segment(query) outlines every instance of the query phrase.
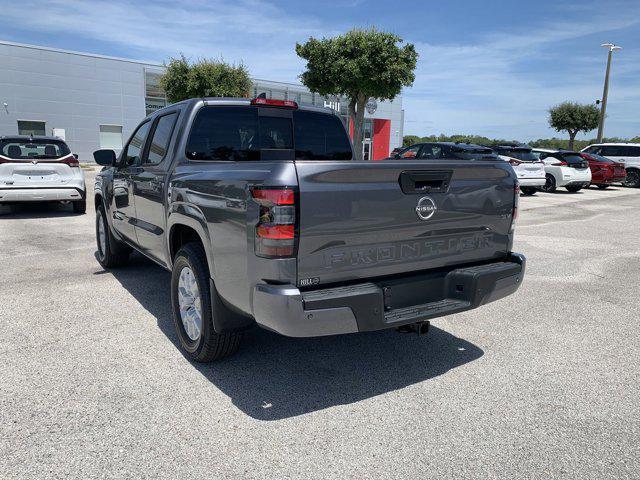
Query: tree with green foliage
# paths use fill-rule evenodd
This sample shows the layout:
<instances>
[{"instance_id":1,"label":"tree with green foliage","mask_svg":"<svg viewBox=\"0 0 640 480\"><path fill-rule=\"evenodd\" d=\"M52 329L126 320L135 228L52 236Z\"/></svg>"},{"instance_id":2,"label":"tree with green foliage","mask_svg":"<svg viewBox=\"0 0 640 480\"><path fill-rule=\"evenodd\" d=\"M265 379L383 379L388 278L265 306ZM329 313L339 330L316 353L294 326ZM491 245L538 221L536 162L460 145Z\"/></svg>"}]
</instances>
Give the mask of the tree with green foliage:
<instances>
[{"instance_id":1,"label":"tree with green foliage","mask_svg":"<svg viewBox=\"0 0 640 480\"><path fill-rule=\"evenodd\" d=\"M200 59L193 64L182 54L179 58L171 58L164 73L160 78L160 86L164 90L169 102L174 103L190 98L213 97L248 97L251 89L252 83L247 70L245 66L241 64L237 66L226 63L222 60Z\"/></svg>"},{"instance_id":2,"label":"tree with green foliage","mask_svg":"<svg viewBox=\"0 0 640 480\"><path fill-rule=\"evenodd\" d=\"M558 131L567 131L569 135L569 140L568 149L573 151L575 138L578 132L587 132L593 130L598 127L600 115L600 111L595 105L587 104L580 104L572 102L564 102L549 109L549 122L550 126Z\"/></svg>"},{"instance_id":3,"label":"tree with green foliage","mask_svg":"<svg viewBox=\"0 0 640 480\"><path fill-rule=\"evenodd\" d=\"M422 141L422 138L418 136L414 135L407 135L403 137L403 147L407 147L413 145Z\"/></svg>"},{"instance_id":4,"label":"tree with green foliage","mask_svg":"<svg viewBox=\"0 0 640 480\"><path fill-rule=\"evenodd\" d=\"M349 102L349 113L354 125L354 139L357 160L361 159L365 107L370 98L381 100L391 100L397 96L403 88L413 85L418 55L412 44L400 45L403 41L398 35L379 31L373 27L369 29L354 29L338 37L317 39L311 38L304 44L296 43L296 53L307 62L306 70L300 77L303 84L313 91L323 95L338 95L347 97Z\"/></svg>"}]
</instances>

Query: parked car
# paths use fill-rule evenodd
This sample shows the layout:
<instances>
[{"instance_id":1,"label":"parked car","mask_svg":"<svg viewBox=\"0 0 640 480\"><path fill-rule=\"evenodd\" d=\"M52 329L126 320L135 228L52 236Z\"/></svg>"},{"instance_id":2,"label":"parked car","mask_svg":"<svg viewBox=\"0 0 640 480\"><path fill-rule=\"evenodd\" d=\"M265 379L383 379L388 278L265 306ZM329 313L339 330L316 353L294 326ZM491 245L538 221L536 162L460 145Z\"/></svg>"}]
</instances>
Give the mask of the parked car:
<instances>
[{"instance_id":1,"label":"parked car","mask_svg":"<svg viewBox=\"0 0 640 480\"><path fill-rule=\"evenodd\" d=\"M42 136L1 136L0 141L0 203L9 204L23 202L60 202L71 203L75 213L84 213L86 209L86 192L84 175L76 156L72 154L66 143L58 137Z\"/></svg>"},{"instance_id":2,"label":"parked car","mask_svg":"<svg viewBox=\"0 0 640 480\"><path fill-rule=\"evenodd\" d=\"M640 144L636 143L602 143L600 144L592 144L582 150L584 153L600 155L614 161L625 164L626 178L622 184L629 187L640 187Z\"/></svg>"},{"instance_id":3,"label":"parked car","mask_svg":"<svg viewBox=\"0 0 640 480\"><path fill-rule=\"evenodd\" d=\"M426 162L416 159L378 162L354 161L351 143L340 119L332 110L318 107L298 107L294 101L259 99L190 99L156 111L137 127L118 159L112 150L95 151L96 162L105 167L96 177L95 191L97 259L105 269L124 264L133 248L172 272L171 295L177 338L189 359L208 362L236 352L243 330L255 324L291 337L330 335L402 327L424 332L429 319L475 308L513 293L521 285L525 266L525 257L511 252L519 192L515 174L504 162L488 159L482 163L450 159Z\"/></svg>"},{"instance_id":4,"label":"parked car","mask_svg":"<svg viewBox=\"0 0 640 480\"><path fill-rule=\"evenodd\" d=\"M626 172L624 164L612 160L593 153L580 152L580 156L588 161L592 176L591 183L601 189L605 189L610 185L614 183L621 183L625 181L626 177Z\"/></svg>"},{"instance_id":5,"label":"parked car","mask_svg":"<svg viewBox=\"0 0 640 480\"><path fill-rule=\"evenodd\" d=\"M591 182L592 177L587 160L583 159L578 152L562 150L557 150L534 148L533 153L538 155L540 159L545 164L546 182L542 189L544 192L554 192L559 187L564 187L570 192L577 192L583 188L587 187Z\"/></svg>"},{"instance_id":6,"label":"parked car","mask_svg":"<svg viewBox=\"0 0 640 480\"><path fill-rule=\"evenodd\" d=\"M399 159L446 159L474 160L483 159L496 160L497 158L490 148L478 145L472 144L448 142L430 142L417 144L404 148L395 154L390 158Z\"/></svg>"},{"instance_id":7,"label":"parked car","mask_svg":"<svg viewBox=\"0 0 640 480\"><path fill-rule=\"evenodd\" d=\"M496 145L491 147L496 154L503 160L509 162L516 174L523 194L528 195L532 195L546 184L546 176L544 163L539 160L538 156L532 153L532 149L526 145L516 144Z\"/></svg>"}]
</instances>

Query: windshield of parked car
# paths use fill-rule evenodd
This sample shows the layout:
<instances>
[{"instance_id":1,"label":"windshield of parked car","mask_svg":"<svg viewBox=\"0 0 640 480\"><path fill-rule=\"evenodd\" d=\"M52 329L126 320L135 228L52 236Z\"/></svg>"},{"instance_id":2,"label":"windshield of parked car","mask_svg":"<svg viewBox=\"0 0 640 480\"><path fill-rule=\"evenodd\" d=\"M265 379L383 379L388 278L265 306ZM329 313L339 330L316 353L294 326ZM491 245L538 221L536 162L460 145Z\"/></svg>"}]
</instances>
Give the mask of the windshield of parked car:
<instances>
[{"instance_id":1,"label":"windshield of parked car","mask_svg":"<svg viewBox=\"0 0 640 480\"><path fill-rule=\"evenodd\" d=\"M498 154L510 157L524 162L537 161L538 157L531 149L523 148L515 148L511 149L503 149L497 150Z\"/></svg>"},{"instance_id":2,"label":"windshield of parked car","mask_svg":"<svg viewBox=\"0 0 640 480\"><path fill-rule=\"evenodd\" d=\"M63 157L71 153L68 147L63 141L38 139L28 140L8 139L0 140L0 154L5 157L12 159L26 160L31 159L51 159Z\"/></svg>"}]
</instances>

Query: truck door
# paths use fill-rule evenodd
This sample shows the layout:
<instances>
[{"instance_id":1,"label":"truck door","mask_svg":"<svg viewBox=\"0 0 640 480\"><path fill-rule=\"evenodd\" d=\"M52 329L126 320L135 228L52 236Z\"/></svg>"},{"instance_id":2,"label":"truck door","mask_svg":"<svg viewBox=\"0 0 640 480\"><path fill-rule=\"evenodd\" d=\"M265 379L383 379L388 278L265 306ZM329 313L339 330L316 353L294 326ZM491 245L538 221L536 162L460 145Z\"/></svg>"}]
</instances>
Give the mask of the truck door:
<instances>
[{"instance_id":1,"label":"truck door","mask_svg":"<svg viewBox=\"0 0 640 480\"><path fill-rule=\"evenodd\" d=\"M133 175L141 168L140 166L151 123L148 119L138 127L123 150L120 159L119 165L114 174L113 181L113 187L112 210L113 214L112 223L114 229L122 236L132 241L136 241L135 229L134 225L136 216L133 191Z\"/></svg>"},{"instance_id":2,"label":"truck door","mask_svg":"<svg viewBox=\"0 0 640 480\"><path fill-rule=\"evenodd\" d=\"M136 211L135 229L139 247L148 255L166 265L165 251L165 232L166 224L165 203L166 199L165 188L168 171L171 163L171 155L168 155L169 148L173 146L172 139L179 111L175 110L162 115L155 119L151 128L150 139L142 159L141 166L132 175L132 180Z\"/></svg>"}]
</instances>

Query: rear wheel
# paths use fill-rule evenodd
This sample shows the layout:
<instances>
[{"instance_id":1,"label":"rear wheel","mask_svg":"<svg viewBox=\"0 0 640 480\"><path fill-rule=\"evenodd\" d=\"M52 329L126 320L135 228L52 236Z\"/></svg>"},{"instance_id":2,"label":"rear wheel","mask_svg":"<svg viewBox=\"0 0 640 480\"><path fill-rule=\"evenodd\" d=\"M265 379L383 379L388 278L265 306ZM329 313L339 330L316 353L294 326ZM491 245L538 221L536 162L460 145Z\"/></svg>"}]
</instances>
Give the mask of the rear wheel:
<instances>
[{"instance_id":1,"label":"rear wheel","mask_svg":"<svg viewBox=\"0 0 640 480\"><path fill-rule=\"evenodd\" d=\"M110 230L104 208L101 204L96 211L96 227L97 257L99 262L103 268L107 269L124 265L127 261L131 251L129 247L116 240Z\"/></svg>"},{"instance_id":2,"label":"rear wheel","mask_svg":"<svg viewBox=\"0 0 640 480\"><path fill-rule=\"evenodd\" d=\"M598 184L597 187L598 188L602 190L607 189L609 185L605 184Z\"/></svg>"},{"instance_id":3,"label":"rear wheel","mask_svg":"<svg viewBox=\"0 0 640 480\"><path fill-rule=\"evenodd\" d=\"M640 187L640 170L630 169L626 171L627 175L624 181L622 182L624 186L637 188Z\"/></svg>"},{"instance_id":4,"label":"rear wheel","mask_svg":"<svg viewBox=\"0 0 640 480\"><path fill-rule=\"evenodd\" d=\"M199 243L193 242L185 245L179 250L173 262L171 286L172 304L175 327L182 347L189 359L199 362L209 362L227 357L237 352L243 335L242 331L234 332L216 333L213 324L213 315L225 315L226 309L221 299L215 290L210 288L209 273L206 257L203 247Z\"/></svg>"},{"instance_id":5,"label":"rear wheel","mask_svg":"<svg viewBox=\"0 0 640 480\"><path fill-rule=\"evenodd\" d=\"M83 214L86 212L86 199L85 199L77 201L73 201L73 209L74 213Z\"/></svg>"},{"instance_id":6,"label":"rear wheel","mask_svg":"<svg viewBox=\"0 0 640 480\"><path fill-rule=\"evenodd\" d=\"M565 187L568 191L574 193L580 191L582 188L582 186L576 185L570 185Z\"/></svg>"},{"instance_id":7,"label":"rear wheel","mask_svg":"<svg viewBox=\"0 0 640 480\"><path fill-rule=\"evenodd\" d=\"M546 174L546 182L544 186L542 188L543 191L550 193L555 192L557 187L556 186L556 182L555 177L551 174Z\"/></svg>"},{"instance_id":8,"label":"rear wheel","mask_svg":"<svg viewBox=\"0 0 640 480\"><path fill-rule=\"evenodd\" d=\"M524 195L529 196L533 195L536 193L537 189L533 187L521 187L521 191Z\"/></svg>"}]
</instances>

